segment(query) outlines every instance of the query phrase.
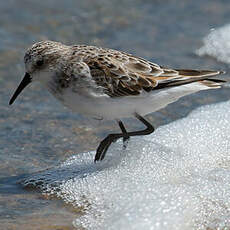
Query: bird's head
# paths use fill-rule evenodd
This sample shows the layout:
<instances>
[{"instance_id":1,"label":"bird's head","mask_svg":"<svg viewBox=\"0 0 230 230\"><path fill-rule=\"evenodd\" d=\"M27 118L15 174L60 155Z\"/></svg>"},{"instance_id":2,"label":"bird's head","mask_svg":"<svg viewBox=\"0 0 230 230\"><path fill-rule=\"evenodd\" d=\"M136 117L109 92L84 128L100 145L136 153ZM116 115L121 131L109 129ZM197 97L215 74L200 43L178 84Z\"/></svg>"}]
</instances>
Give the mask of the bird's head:
<instances>
[{"instance_id":1,"label":"bird's head","mask_svg":"<svg viewBox=\"0 0 230 230\"><path fill-rule=\"evenodd\" d=\"M68 51L68 46L63 45L62 43L51 41L43 41L41 42L36 43L33 45L27 50L24 57L25 69L25 75L22 80L15 92L10 100L9 104L12 104L20 93L21 93L23 89L33 81L48 82L54 72L58 71L58 62L60 62L60 58L66 55L63 54Z\"/></svg>"}]
</instances>

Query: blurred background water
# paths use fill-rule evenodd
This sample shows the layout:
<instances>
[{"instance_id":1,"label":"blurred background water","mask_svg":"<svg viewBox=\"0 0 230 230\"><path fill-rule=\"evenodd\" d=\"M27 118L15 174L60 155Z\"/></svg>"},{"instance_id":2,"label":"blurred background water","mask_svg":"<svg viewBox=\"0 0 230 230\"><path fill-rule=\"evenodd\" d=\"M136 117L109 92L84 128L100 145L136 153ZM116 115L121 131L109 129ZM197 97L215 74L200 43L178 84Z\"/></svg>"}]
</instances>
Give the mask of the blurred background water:
<instances>
[{"instance_id":1,"label":"blurred background water","mask_svg":"<svg viewBox=\"0 0 230 230\"><path fill-rule=\"evenodd\" d=\"M108 121L104 122L94 121L72 113L59 104L51 95L38 84L32 85L26 89L13 106L7 106L10 97L20 81L24 73L23 57L26 49L35 42L46 39L59 41L68 44L88 44L112 48L128 52L166 66L179 68L214 69L228 70L228 66L208 57L198 57L194 51L202 46L202 38L212 30L230 22L230 5L228 0L195 0L191 1L179 0L112 0L108 1L102 0L93 1L89 0L48 0L44 1L26 0L9 0L0 2L0 144L0 229L73 229L72 222L74 216L80 211L64 204L61 200L42 195L39 191L25 189L16 182L24 176L53 166L74 154L95 149L102 137L112 130L116 130L117 126L114 122ZM188 96L158 112L148 115L149 120L157 127L185 116L196 107L206 104L229 100L230 94L228 89L224 88L220 90L207 91ZM139 126L133 119L127 119L128 126L133 129Z\"/></svg>"}]
</instances>

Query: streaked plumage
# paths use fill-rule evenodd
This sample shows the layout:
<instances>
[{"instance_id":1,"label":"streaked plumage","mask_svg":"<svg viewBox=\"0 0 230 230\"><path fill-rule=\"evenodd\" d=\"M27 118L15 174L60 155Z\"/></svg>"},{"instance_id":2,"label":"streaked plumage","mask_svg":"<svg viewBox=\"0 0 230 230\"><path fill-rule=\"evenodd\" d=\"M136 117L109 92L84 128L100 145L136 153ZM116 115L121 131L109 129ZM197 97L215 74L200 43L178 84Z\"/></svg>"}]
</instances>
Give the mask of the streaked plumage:
<instances>
[{"instance_id":1,"label":"streaked plumage","mask_svg":"<svg viewBox=\"0 0 230 230\"><path fill-rule=\"evenodd\" d=\"M74 111L82 114L100 118L115 119L119 120L123 117L135 116L142 121L140 117L151 112L156 111L177 100L181 97L202 90L219 88L224 81L210 78L223 72L220 71L179 69L170 69L129 54L115 50L83 45L67 46L57 42L48 41L44 41L35 44L26 52L24 60L26 69L27 77L31 76L31 81L35 80L39 81L47 87L49 91L65 105ZM12 98L10 102L11 104L24 87L22 85Z\"/></svg>"}]
</instances>

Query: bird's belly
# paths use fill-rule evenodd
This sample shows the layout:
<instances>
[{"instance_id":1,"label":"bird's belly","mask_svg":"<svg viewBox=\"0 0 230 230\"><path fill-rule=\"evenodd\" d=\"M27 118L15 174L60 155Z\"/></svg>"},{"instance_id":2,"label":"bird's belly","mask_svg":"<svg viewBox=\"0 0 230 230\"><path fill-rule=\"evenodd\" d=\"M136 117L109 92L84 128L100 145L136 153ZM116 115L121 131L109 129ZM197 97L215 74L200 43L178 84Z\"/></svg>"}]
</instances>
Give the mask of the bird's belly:
<instances>
[{"instance_id":1,"label":"bird's belly","mask_svg":"<svg viewBox=\"0 0 230 230\"><path fill-rule=\"evenodd\" d=\"M106 95L89 95L85 96L74 93L70 91L66 91L63 95L62 99L62 103L73 111L84 115L106 119L118 119L124 117L130 117L137 113L143 116L149 113L154 112L162 108L184 96L207 88L195 82L190 84L186 85L159 90L152 91L151 93L142 93L136 96L118 97L112 98Z\"/></svg>"},{"instance_id":2,"label":"bird's belly","mask_svg":"<svg viewBox=\"0 0 230 230\"><path fill-rule=\"evenodd\" d=\"M81 114L96 118L107 119L111 120L112 119L118 119L124 117L129 117L133 116L136 112L141 115L144 115L155 111L159 109L158 103L154 103L153 97L145 96L146 95L136 96L122 97L112 98L106 95L96 96L83 96L76 93L66 92L63 96L62 103L67 107L73 111Z\"/></svg>"}]
</instances>

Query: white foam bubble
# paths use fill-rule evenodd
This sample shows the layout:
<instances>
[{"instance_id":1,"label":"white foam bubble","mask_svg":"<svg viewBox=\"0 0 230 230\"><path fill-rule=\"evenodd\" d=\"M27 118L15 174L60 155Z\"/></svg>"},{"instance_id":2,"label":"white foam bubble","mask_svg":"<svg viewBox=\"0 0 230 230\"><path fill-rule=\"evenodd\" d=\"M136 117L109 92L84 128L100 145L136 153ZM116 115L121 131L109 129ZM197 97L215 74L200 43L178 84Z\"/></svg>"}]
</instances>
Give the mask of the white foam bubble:
<instances>
[{"instance_id":1,"label":"white foam bubble","mask_svg":"<svg viewBox=\"0 0 230 230\"><path fill-rule=\"evenodd\" d=\"M214 57L219 61L227 63L230 63L230 24L228 24L224 26L217 29L213 29L210 34L206 36L203 40L204 44L198 51L197 49L197 54L201 56L206 55L208 55Z\"/></svg>"},{"instance_id":2,"label":"white foam bubble","mask_svg":"<svg viewBox=\"0 0 230 230\"><path fill-rule=\"evenodd\" d=\"M56 168L34 176L26 181L27 184L35 181L40 183L45 192L55 194L64 200L84 209L84 214L73 222L75 226L83 226L87 229L171 229L215 229L225 227L230 228L230 137L230 102L220 103L220 104L205 106L194 111L188 117L164 126L157 129L155 133L149 136L132 138L126 151L121 151L122 146L121 142L113 144L110 149L105 161L97 164L93 163L94 152L80 154L71 158Z\"/></svg>"}]
</instances>

